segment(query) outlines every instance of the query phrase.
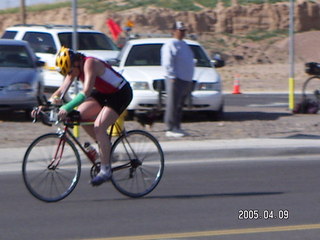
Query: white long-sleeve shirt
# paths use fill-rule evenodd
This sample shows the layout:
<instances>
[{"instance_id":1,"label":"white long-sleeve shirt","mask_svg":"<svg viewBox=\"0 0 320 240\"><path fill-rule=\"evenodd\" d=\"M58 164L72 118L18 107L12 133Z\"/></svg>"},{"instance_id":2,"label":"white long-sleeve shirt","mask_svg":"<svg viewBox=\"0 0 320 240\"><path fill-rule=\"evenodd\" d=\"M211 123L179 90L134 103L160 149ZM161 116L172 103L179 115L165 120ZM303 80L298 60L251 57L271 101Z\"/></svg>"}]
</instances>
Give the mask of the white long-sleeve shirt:
<instances>
[{"instance_id":1,"label":"white long-sleeve shirt","mask_svg":"<svg viewBox=\"0 0 320 240\"><path fill-rule=\"evenodd\" d=\"M165 70L165 78L178 78L187 81L192 81L194 72L194 56L191 48L187 45L185 41L176 39L173 39L163 45L161 49L161 64Z\"/></svg>"}]
</instances>

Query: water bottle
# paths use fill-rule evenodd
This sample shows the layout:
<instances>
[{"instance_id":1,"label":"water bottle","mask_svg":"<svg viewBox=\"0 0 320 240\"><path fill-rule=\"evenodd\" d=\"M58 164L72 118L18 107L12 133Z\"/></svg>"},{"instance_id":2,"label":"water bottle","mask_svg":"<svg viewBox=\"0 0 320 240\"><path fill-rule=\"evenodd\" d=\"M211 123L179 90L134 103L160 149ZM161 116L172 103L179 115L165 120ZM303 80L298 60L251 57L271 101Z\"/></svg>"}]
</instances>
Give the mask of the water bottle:
<instances>
[{"instance_id":1,"label":"water bottle","mask_svg":"<svg viewBox=\"0 0 320 240\"><path fill-rule=\"evenodd\" d=\"M87 154L87 155L92 163L96 163L95 162L99 157L98 153L97 152L93 146L88 142L85 142L84 145L85 150Z\"/></svg>"}]
</instances>

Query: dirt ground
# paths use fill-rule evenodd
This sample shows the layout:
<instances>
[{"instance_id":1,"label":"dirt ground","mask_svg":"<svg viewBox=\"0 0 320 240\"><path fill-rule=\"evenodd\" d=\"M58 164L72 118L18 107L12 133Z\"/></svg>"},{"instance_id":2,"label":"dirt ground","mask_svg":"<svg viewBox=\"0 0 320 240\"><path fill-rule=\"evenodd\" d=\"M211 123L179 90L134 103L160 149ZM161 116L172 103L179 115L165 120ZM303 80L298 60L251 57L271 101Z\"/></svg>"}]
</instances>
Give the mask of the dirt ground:
<instances>
[{"instance_id":1,"label":"dirt ground","mask_svg":"<svg viewBox=\"0 0 320 240\"><path fill-rule=\"evenodd\" d=\"M316 138L320 137L320 118L318 114L292 114L287 108L241 108L230 107L226 106L224 119L220 121L207 121L205 117L200 115L195 118L185 116L182 127L190 133L190 136L181 139L199 141L209 139L228 139L259 138ZM27 120L22 112L18 112L10 115L3 113L0 114L0 131L1 135L0 142L0 148L17 147L27 148L33 139L42 134L56 131L56 127L49 127L39 123L32 123L30 119ZM160 119L154 123L152 127L146 129L149 131L161 141L176 141L178 140L165 137L165 127ZM145 128L135 121L127 121L125 125L127 129L143 129ZM83 130L80 133L80 141L84 142L88 137Z\"/></svg>"},{"instance_id":2,"label":"dirt ground","mask_svg":"<svg viewBox=\"0 0 320 240\"><path fill-rule=\"evenodd\" d=\"M276 64L256 64L238 65L226 66L222 68L218 68L217 70L221 76L223 83L223 88L225 92L232 92L234 87L235 80L239 81L241 92L245 93L256 92L288 92L289 72L289 64L284 63L282 64L278 63ZM295 91L300 93L302 86L306 79L310 77L309 75L304 72L305 67L303 62L298 62L294 65L296 72L294 77L295 83Z\"/></svg>"}]
</instances>

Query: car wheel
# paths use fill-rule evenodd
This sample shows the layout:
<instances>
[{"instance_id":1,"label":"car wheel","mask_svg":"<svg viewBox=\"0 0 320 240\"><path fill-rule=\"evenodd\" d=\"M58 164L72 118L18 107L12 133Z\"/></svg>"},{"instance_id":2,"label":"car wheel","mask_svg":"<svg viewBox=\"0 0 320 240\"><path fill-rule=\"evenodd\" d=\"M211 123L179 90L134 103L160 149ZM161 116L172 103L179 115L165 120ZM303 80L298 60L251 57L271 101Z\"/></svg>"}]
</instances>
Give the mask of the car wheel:
<instances>
[{"instance_id":1,"label":"car wheel","mask_svg":"<svg viewBox=\"0 0 320 240\"><path fill-rule=\"evenodd\" d=\"M34 118L31 117L31 113L33 109L26 109L25 112L25 119L27 120L31 120Z\"/></svg>"},{"instance_id":2,"label":"car wheel","mask_svg":"<svg viewBox=\"0 0 320 240\"><path fill-rule=\"evenodd\" d=\"M207 117L208 115L209 120L214 121L218 121L223 119L224 115L224 109L222 105L218 111L211 111L207 112Z\"/></svg>"},{"instance_id":3,"label":"car wheel","mask_svg":"<svg viewBox=\"0 0 320 240\"><path fill-rule=\"evenodd\" d=\"M127 110L127 113L125 117L125 120L131 121L134 120L135 111L133 110Z\"/></svg>"}]
</instances>

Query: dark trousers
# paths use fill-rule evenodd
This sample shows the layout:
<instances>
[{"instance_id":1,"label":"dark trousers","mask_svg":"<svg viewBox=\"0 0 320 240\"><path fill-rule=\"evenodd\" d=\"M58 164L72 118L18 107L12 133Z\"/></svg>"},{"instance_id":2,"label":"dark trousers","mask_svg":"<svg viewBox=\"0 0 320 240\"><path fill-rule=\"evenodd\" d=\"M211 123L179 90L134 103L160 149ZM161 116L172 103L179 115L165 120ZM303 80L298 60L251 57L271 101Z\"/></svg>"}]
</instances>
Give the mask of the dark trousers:
<instances>
[{"instance_id":1,"label":"dark trousers","mask_svg":"<svg viewBox=\"0 0 320 240\"><path fill-rule=\"evenodd\" d=\"M181 129L182 109L187 97L191 94L192 85L192 81L186 81L179 79L166 79L166 91L167 95L166 104L166 108L164 117L164 121L167 127L167 130L176 130Z\"/></svg>"}]
</instances>

